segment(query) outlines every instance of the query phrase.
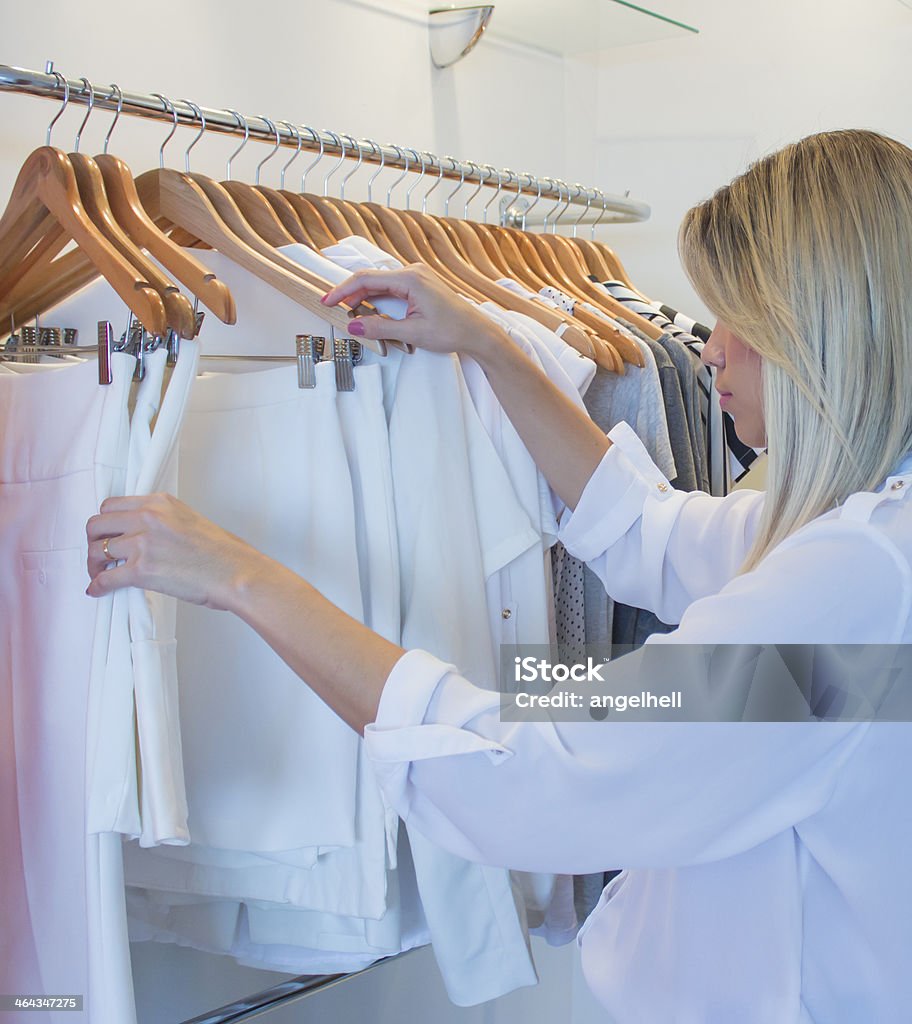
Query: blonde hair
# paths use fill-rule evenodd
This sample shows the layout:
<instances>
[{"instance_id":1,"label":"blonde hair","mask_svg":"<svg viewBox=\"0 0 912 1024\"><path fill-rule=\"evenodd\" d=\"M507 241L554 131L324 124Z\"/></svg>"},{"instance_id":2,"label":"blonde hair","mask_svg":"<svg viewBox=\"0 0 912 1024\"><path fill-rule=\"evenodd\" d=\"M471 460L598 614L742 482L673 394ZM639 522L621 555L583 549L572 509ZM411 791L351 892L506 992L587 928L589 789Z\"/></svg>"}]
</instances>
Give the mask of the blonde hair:
<instances>
[{"instance_id":1,"label":"blonde hair","mask_svg":"<svg viewBox=\"0 0 912 1024\"><path fill-rule=\"evenodd\" d=\"M756 540L741 571L751 570L779 542L856 491L875 489L912 447L912 403L906 394L912 379L912 149L872 131L848 130L812 135L762 159L686 215L679 234L680 257L695 288L718 319L762 357L763 401L769 451L767 495Z\"/></svg>"}]
</instances>

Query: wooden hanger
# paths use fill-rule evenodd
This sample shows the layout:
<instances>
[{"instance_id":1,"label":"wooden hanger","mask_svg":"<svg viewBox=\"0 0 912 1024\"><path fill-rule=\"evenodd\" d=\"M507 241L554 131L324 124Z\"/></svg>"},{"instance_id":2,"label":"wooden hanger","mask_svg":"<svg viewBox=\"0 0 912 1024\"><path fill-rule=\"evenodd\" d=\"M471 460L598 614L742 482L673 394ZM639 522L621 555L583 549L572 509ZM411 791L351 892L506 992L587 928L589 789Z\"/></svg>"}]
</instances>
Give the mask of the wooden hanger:
<instances>
[{"instance_id":1,"label":"wooden hanger","mask_svg":"<svg viewBox=\"0 0 912 1024\"><path fill-rule=\"evenodd\" d=\"M533 302L503 287L482 273L458 253L437 221L428 215L413 211L403 214L415 222L438 260L457 279L487 300L491 301L505 309L523 313L555 331L563 331L562 337L577 350L599 361L603 359L614 370L619 363L610 351L592 345L588 336L572 324L568 327L568 319L559 312Z\"/></svg>"},{"instance_id":2,"label":"wooden hanger","mask_svg":"<svg viewBox=\"0 0 912 1024\"><path fill-rule=\"evenodd\" d=\"M338 199L325 193L324 202L334 207L342 216L349 228L349 234L356 235L366 238L391 255L395 255L392 243L376 216L372 217L358 204L345 200L345 188L347 183L363 164L363 150L360 143L348 135L338 136L332 132L328 133L336 139L342 150L343 159L346 151L341 139L347 139L351 150L357 149L358 160L354 168L345 175L340 184L340 195ZM368 140L375 153L380 148L372 140ZM328 175L324 182L324 192L328 193L326 186L333 172ZM372 182L377 174L371 177Z\"/></svg>"},{"instance_id":3,"label":"wooden hanger","mask_svg":"<svg viewBox=\"0 0 912 1024\"><path fill-rule=\"evenodd\" d=\"M114 119L105 137L103 153L92 160L77 153L70 156L79 189L88 213L113 244L143 273L162 295L169 322L183 337L193 337L196 326L193 311L188 300L181 296L176 287L141 250L147 250L165 270L184 285L224 322L235 323L236 315L233 299L227 287L154 225L140 203L131 172L125 163L107 152L111 136L120 116L123 104L123 91L114 84L111 95L118 95L118 104ZM53 286L46 290L41 300L50 308L98 276L98 270L84 252L77 249L54 262L58 268ZM77 135L77 145L94 105L94 93L89 82L84 79L89 95L88 110Z\"/></svg>"},{"instance_id":4,"label":"wooden hanger","mask_svg":"<svg viewBox=\"0 0 912 1024\"><path fill-rule=\"evenodd\" d=\"M622 315L652 337L656 328L647 320L638 317L611 296L600 286L591 281L578 253L566 239L558 235L545 233L539 234L529 234L520 243L528 257L531 248L535 249L546 273L557 282L556 286L579 303L586 302L595 307L596 312L577 305L573 314L588 325L596 329L603 313L612 318ZM643 358L637 343L624 335L618 335L618 344L624 355L625 360L639 366L643 366ZM567 206L570 199L570 187L561 182L557 182L558 186L564 185L567 189Z\"/></svg>"},{"instance_id":5,"label":"wooden hanger","mask_svg":"<svg viewBox=\"0 0 912 1024\"><path fill-rule=\"evenodd\" d=\"M369 180L367 186L367 202L352 203L340 201L334 201L349 222L353 233L369 239L382 250L405 264L421 260L408 229L388 208L372 202L372 184L385 167L385 152L374 140L366 139L374 155L380 155L380 165ZM360 143L352 140L359 150L359 167L363 157ZM362 223L364 230L358 230ZM350 174L343 181L343 185L348 178Z\"/></svg>"},{"instance_id":6,"label":"wooden hanger","mask_svg":"<svg viewBox=\"0 0 912 1024\"><path fill-rule=\"evenodd\" d=\"M104 153L95 158L103 177L109 201L118 222L135 243L148 251L165 269L222 322L233 325L236 321L235 303L228 287L189 253L156 227L140 201L132 174L126 164L115 156Z\"/></svg>"},{"instance_id":7,"label":"wooden hanger","mask_svg":"<svg viewBox=\"0 0 912 1024\"><path fill-rule=\"evenodd\" d=\"M662 332L649 320L640 316L614 298L600 285L591 282L578 261L576 252L563 236L548 234L531 236L543 259L544 264L558 268L564 282L562 289L581 301L588 302L612 317L622 317L656 341ZM582 308L577 315L599 317ZM626 343L639 351L637 344L625 338ZM639 361L636 365L642 365L642 356L638 354Z\"/></svg>"},{"instance_id":8,"label":"wooden hanger","mask_svg":"<svg viewBox=\"0 0 912 1024\"><path fill-rule=\"evenodd\" d=\"M620 281L630 288L634 287L630 281L620 260L611 248L605 243L595 241L595 230L607 211L607 201L602 193L602 212L591 228L591 239L586 239L574 237L571 242L580 252L588 269L589 274L595 276L600 283L609 280L616 280Z\"/></svg>"},{"instance_id":9,"label":"wooden hanger","mask_svg":"<svg viewBox=\"0 0 912 1024\"><path fill-rule=\"evenodd\" d=\"M136 180L138 194L150 217L157 222L181 228L228 257L269 285L300 304L347 335L347 324L355 312L344 303L330 309L319 301L328 288L323 284L317 286L303 268L267 245L245 221L228 193L217 188L211 190L218 204L212 202L197 180L173 170L160 169L142 174ZM387 350L381 343L366 340L365 344L382 354Z\"/></svg>"},{"instance_id":10,"label":"wooden hanger","mask_svg":"<svg viewBox=\"0 0 912 1024\"><path fill-rule=\"evenodd\" d=\"M571 240L573 245L578 249L586 265L588 272L600 281L615 279L615 269L609 265L603 254L593 241L577 237Z\"/></svg>"},{"instance_id":11,"label":"wooden hanger","mask_svg":"<svg viewBox=\"0 0 912 1024\"><path fill-rule=\"evenodd\" d=\"M184 337L194 337L196 327L193 308L177 287L141 249L148 248L169 271L173 264L196 290L200 297L210 302L220 316L234 318L233 302L227 288L175 245L148 220L136 195L132 176L124 163L105 153L123 105L123 94L117 85L111 87L118 97L117 112L105 138L104 152L96 161L78 152L79 140L94 107L94 91L87 79L82 79L90 95L86 115L77 133L76 151L69 156L84 207L100 231L111 243L161 295L166 312L168 326ZM84 251L77 250L54 262L55 278L51 286L41 290L39 304L50 308L98 276L98 271ZM15 315L21 319L26 311L20 307ZM61 113L69 101L67 88ZM21 282L15 293L22 297Z\"/></svg>"},{"instance_id":12,"label":"wooden hanger","mask_svg":"<svg viewBox=\"0 0 912 1024\"><path fill-rule=\"evenodd\" d=\"M286 190L280 190L280 194L288 203L314 242L316 248L322 249L335 243L335 237L318 209L303 196Z\"/></svg>"},{"instance_id":13,"label":"wooden hanger","mask_svg":"<svg viewBox=\"0 0 912 1024\"><path fill-rule=\"evenodd\" d=\"M57 272L49 260L37 263L29 259L28 241L34 242L37 227L51 214L57 224L50 227L51 234L75 241L135 315L151 333L161 335L166 331L167 319L162 298L100 231L84 208L73 168L66 154L48 145L34 151L23 164L0 224L0 316L0 322L8 323L10 312L9 301L12 288L28 274L37 270L37 275L29 277L29 286L38 295ZM39 308L30 314L35 315L45 310ZM22 308L21 292L18 297Z\"/></svg>"},{"instance_id":14,"label":"wooden hanger","mask_svg":"<svg viewBox=\"0 0 912 1024\"><path fill-rule=\"evenodd\" d=\"M501 273L488 261L485 266L486 254L472 232L451 238L440 220L416 211L397 211L374 204L367 204L377 214L408 262L421 261L437 271L450 285L477 302L493 301L504 308L522 312L555 330L564 329L566 341L583 354L595 358L600 358L614 370L621 362L615 353L600 351L601 346L563 316L507 290L495 282ZM392 191L408 170L408 161L406 157L404 173L389 188L387 198L389 204ZM399 240L400 225L404 225L409 237ZM424 196L423 207L433 188ZM484 266L484 273L479 269L475 261ZM442 178L442 167L435 189ZM469 257L469 245L475 260ZM414 157L418 159L417 151L411 150ZM402 157L402 150L396 147Z\"/></svg>"},{"instance_id":15,"label":"wooden hanger","mask_svg":"<svg viewBox=\"0 0 912 1024\"><path fill-rule=\"evenodd\" d=\"M536 236L530 232L523 232L518 229L498 229L508 235L516 245L521 256L527 263L537 279L546 283L531 289L537 291L544 287L555 287L575 300L579 298L574 288L553 260L549 259L548 249L543 253L535 244ZM622 334L605 319L584 309L575 307L572 317L599 337L608 341L624 362L642 366L642 356L637 346Z\"/></svg>"},{"instance_id":16,"label":"wooden hanger","mask_svg":"<svg viewBox=\"0 0 912 1024\"><path fill-rule=\"evenodd\" d=\"M249 261L251 251L260 257L260 263L270 263L312 287L309 302L316 301L317 305L302 304L322 315L327 311L318 300L332 285L277 250L282 246L296 243L294 237L284 228L267 199L252 186L230 180L231 162L246 145L249 138L249 125L239 112L231 110L244 132L244 138L240 146L227 160L227 182L219 183L205 175L189 172L183 175L172 171L146 172L136 183L153 180L157 176L161 178L158 191L147 186L148 194L156 195L175 211L199 219L211 236L199 238L218 249L211 237L219 237L222 246L234 244L237 255ZM194 103L186 101L200 119L200 131L185 153L185 162L189 167L189 153L205 130L205 119L200 108ZM194 230L195 220L169 217L167 211L159 205L164 215L178 228ZM279 134L274 122L264 119L276 132L276 148L259 164L259 168L279 147ZM170 101L165 100L171 107L176 129L177 113ZM163 162L163 150L171 135L160 148L160 163ZM219 220L223 230L212 232ZM252 269L238 257L237 262ZM200 202L201 196L209 201L205 204ZM140 193L145 204L145 196L141 188Z\"/></svg>"},{"instance_id":17,"label":"wooden hanger","mask_svg":"<svg viewBox=\"0 0 912 1024\"><path fill-rule=\"evenodd\" d=\"M276 123L263 115L262 119L275 133L275 146L257 166L255 173L255 185L231 179L230 169L232 160L246 147L249 136L249 126L246 119L239 112L232 110L239 126L245 129L244 140L235 152L228 158L226 178L219 186L230 195L245 220L262 239L274 248L297 243L300 231L292 232L285 225L274 206L259 187L261 169L281 147L280 134ZM201 177L196 179L218 210L218 196L211 179ZM204 120L201 131L205 128Z\"/></svg>"},{"instance_id":18,"label":"wooden hanger","mask_svg":"<svg viewBox=\"0 0 912 1024\"><path fill-rule=\"evenodd\" d=\"M282 170L281 183L278 191L258 184L257 189L269 202L284 228L297 242L310 245L316 249L321 249L333 243L334 239L331 231L318 210L309 202L299 195L284 188L284 177L287 169L300 152L301 136L297 129L289 122L282 122L294 131L299 143L299 148ZM320 140L321 156L323 151L321 138L313 129L307 128L314 140ZM235 111L231 111L238 120L239 125L247 126L241 115ZM232 159L246 143L249 131L245 130L245 140L241 147L232 155Z\"/></svg>"},{"instance_id":19,"label":"wooden hanger","mask_svg":"<svg viewBox=\"0 0 912 1024\"><path fill-rule=\"evenodd\" d=\"M272 208L281 225L295 243L317 248L313 237L282 190L287 169L294 161L301 151L302 141L300 133L291 122L281 121L297 138L298 148L286 164L282 167L280 179L280 189L274 189L261 184L259 180L259 172L266 160L257 166L255 190L263 196ZM244 208L240 198L235 194L235 198L243 212ZM279 143L278 129L277 134L277 150Z\"/></svg>"},{"instance_id":20,"label":"wooden hanger","mask_svg":"<svg viewBox=\"0 0 912 1024\"><path fill-rule=\"evenodd\" d=\"M132 241L117 221L107 197L104 180L100 167L91 157L75 152L69 155L83 202L87 212L97 226L113 245L159 293L164 304L168 328L175 331L183 338L192 338L196 331L196 322L192 305L188 298L181 293L178 288Z\"/></svg>"}]
</instances>

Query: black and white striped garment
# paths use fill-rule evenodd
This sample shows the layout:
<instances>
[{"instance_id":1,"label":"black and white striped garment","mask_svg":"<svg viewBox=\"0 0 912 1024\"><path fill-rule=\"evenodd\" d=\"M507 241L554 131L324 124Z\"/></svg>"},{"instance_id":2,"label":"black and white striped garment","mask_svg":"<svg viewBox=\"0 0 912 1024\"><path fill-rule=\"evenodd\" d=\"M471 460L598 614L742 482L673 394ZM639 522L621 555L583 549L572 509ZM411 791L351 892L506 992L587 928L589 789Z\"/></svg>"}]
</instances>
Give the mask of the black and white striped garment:
<instances>
[{"instance_id":1,"label":"black and white striped garment","mask_svg":"<svg viewBox=\"0 0 912 1024\"><path fill-rule=\"evenodd\" d=\"M711 334L711 329L697 322L669 306L663 304L659 308L661 313L675 324L701 340L708 341Z\"/></svg>"}]
</instances>

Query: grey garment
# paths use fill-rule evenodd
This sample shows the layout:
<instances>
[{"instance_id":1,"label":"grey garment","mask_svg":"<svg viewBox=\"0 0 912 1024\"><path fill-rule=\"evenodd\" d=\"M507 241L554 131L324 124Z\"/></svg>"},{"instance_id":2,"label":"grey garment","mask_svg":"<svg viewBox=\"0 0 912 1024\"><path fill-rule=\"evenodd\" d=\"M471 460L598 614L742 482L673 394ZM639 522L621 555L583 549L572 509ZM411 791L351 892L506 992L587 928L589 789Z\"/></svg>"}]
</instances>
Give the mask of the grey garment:
<instances>
[{"instance_id":1,"label":"grey garment","mask_svg":"<svg viewBox=\"0 0 912 1024\"><path fill-rule=\"evenodd\" d=\"M609 654L613 636L615 602L609 596L601 580L588 566L584 566L585 637L587 646L603 645ZM606 716L594 713L591 717L602 718Z\"/></svg>"},{"instance_id":2,"label":"grey garment","mask_svg":"<svg viewBox=\"0 0 912 1024\"><path fill-rule=\"evenodd\" d=\"M587 916L591 913L598 901L605 886L618 874L620 870L613 870L574 877L574 903L578 921L582 923Z\"/></svg>"},{"instance_id":3,"label":"grey garment","mask_svg":"<svg viewBox=\"0 0 912 1024\"><path fill-rule=\"evenodd\" d=\"M645 342L656 360L665 409L669 437L677 475L669 481L676 489L690 491L697 489L698 484L691 440L690 427L686 413L678 371L666 348L658 342L647 338Z\"/></svg>"},{"instance_id":4,"label":"grey garment","mask_svg":"<svg viewBox=\"0 0 912 1024\"><path fill-rule=\"evenodd\" d=\"M677 369L690 434L691 446L696 475L696 489L709 493L710 485L706 444L706 434L701 415L701 401L699 381L693 356L684 345L674 339L671 335L664 334L657 342L665 348Z\"/></svg>"},{"instance_id":5,"label":"grey garment","mask_svg":"<svg viewBox=\"0 0 912 1024\"><path fill-rule=\"evenodd\" d=\"M665 347L658 342L648 338L644 341L654 355L658 367L671 443L677 474L670 482L678 490L693 491L698 487L690 429L685 410L678 371ZM612 646L640 647L652 633L669 633L675 626L662 622L653 612L617 603L614 607L612 626Z\"/></svg>"},{"instance_id":6,"label":"grey garment","mask_svg":"<svg viewBox=\"0 0 912 1024\"><path fill-rule=\"evenodd\" d=\"M710 493L710 486L706 442L706 429L701 408L700 382L698 376L698 365L688 348L667 331L656 342L665 349L676 368L690 436L691 453L696 477L696 489ZM619 316L618 321L642 341L649 343L649 337L637 327ZM677 462L677 450L673 448Z\"/></svg>"},{"instance_id":7,"label":"grey garment","mask_svg":"<svg viewBox=\"0 0 912 1024\"><path fill-rule=\"evenodd\" d=\"M627 422L643 443L656 465L670 480L676 473L666 417L664 399L656 361L649 346L637 340L644 358L644 367L627 366L623 376L598 368L583 398L584 406L592 419L606 434L621 421Z\"/></svg>"}]
</instances>

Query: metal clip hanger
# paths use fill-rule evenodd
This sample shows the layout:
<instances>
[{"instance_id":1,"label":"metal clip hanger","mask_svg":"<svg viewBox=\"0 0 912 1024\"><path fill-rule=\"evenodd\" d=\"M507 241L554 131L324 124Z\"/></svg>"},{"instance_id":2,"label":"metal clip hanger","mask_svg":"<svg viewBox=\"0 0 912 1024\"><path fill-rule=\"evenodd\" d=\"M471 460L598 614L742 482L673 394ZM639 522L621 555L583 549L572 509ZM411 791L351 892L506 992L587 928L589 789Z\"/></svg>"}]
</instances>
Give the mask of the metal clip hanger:
<instances>
[{"instance_id":1,"label":"metal clip hanger","mask_svg":"<svg viewBox=\"0 0 912 1024\"><path fill-rule=\"evenodd\" d=\"M298 388L303 389L311 389L316 387L316 364L323 360L325 349L325 338L311 335L296 335L296 354L298 370Z\"/></svg>"},{"instance_id":2,"label":"metal clip hanger","mask_svg":"<svg viewBox=\"0 0 912 1024\"><path fill-rule=\"evenodd\" d=\"M361 362L363 355L363 347L360 342L350 338L336 338L334 330L331 329L336 388L340 392L355 392L354 366Z\"/></svg>"}]
</instances>

